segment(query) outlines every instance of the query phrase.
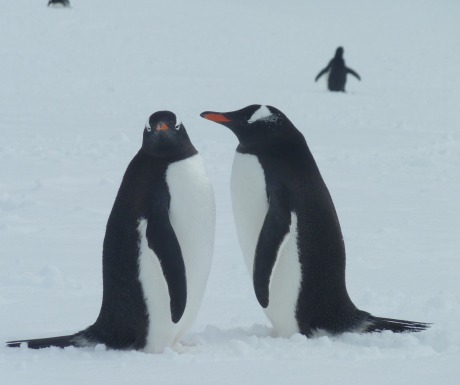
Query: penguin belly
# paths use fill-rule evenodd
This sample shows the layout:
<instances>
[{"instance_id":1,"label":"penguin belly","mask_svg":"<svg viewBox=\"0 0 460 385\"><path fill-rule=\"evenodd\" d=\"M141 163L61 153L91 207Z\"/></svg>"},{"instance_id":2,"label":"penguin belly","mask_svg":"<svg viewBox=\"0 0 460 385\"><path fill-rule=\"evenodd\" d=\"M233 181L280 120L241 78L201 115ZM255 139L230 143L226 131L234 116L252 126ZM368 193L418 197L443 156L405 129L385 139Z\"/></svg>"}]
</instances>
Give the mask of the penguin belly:
<instances>
[{"instance_id":1,"label":"penguin belly","mask_svg":"<svg viewBox=\"0 0 460 385\"><path fill-rule=\"evenodd\" d=\"M253 271L255 252L260 233L268 210L268 204L264 171L257 157L249 154L242 154L237 152L234 159L231 178L231 189L232 203L238 238L249 273L253 276ZM295 213L291 213L291 222L290 229L279 248L276 261L270 278L269 293L269 305L264 310L279 336L289 336L299 332L296 316L296 311L301 279L301 268L298 255L297 232L297 218Z\"/></svg>"},{"instance_id":2,"label":"penguin belly","mask_svg":"<svg viewBox=\"0 0 460 385\"><path fill-rule=\"evenodd\" d=\"M166 347L172 346L176 332L176 327L171 318L170 299L167 282L164 276L160 262L157 256L149 246L146 234L147 224L147 220L143 218L139 220L138 230L139 236L139 277L144 295L148 318L148 328L146 342L144 351L152 353L162 353Z\"/></svg>"},{"instance_id":3,"label":"penguin belly","mask_svg":"<svg viewBox=\"0 0 460 385\"><path fill-rule=\"evenodd\" d=\"M256 156L247 154L243 154L236 152L232 168L231 181L231 191L232 205L238 238L245 262L249 272L252 274L256 247L260 232L266 215L268 210L268 202L264 172Z\"/></svg>"},{"instance_id":4,"label":"penguin belly","mask_svg":"<svg viewBox=\"0 0 460 385\"><path fill-rule=\"evenodd\" d=\"M192 157L174 163L168 167L166 178L169 187L171 199L170 206L170 220L179 242L184 260L187 279L187 302L185 311L177 326L177 334L174 342L178 342L194 321L199 310L205 290L211 265L214 247L215 229L215 203L213 189L207 173L201 156L197 154Z\"/></svg>"},{"instance_id":5,"label":"penguin belly","mask_svg":"<svg viewBox=\"0 0 460 385\"><path fill-rule=\"evenodd\" d=\"M283 241L279 249L273 272L270 278L269 293L269 304L265 311L272 323L279 336L284 337L288 337L299 332L299 329L296 317L296 312L301 280L301 269L298 252L297 233L297 217L295 213L291 212L291 223L289 233Z\"/></svg>"},{"instance_id":6,"label":"penguin belly","mask_svg":"<svg viewBox=\"0 0 460 385\"><path fill-rule=\"evenodd\" d=\"M170 204L169 211L170 221L180 245L185 266L187 287L187 299L184 313L177 324L171 321L170 298L167 284L162 271L160 262L154 253L147 245L147 240L145 236L146 220L141 220L139 225L140 243L139 275L145 298L149 321L149 327L145 351L157 353L177 343L194 321L199 309L205 289L210 269L214 245L215 207L213 190L204 166L201 156L197 154L189 158L170 164L166 172L166 180L170 195Z\"/></svg>"}]
</instances>

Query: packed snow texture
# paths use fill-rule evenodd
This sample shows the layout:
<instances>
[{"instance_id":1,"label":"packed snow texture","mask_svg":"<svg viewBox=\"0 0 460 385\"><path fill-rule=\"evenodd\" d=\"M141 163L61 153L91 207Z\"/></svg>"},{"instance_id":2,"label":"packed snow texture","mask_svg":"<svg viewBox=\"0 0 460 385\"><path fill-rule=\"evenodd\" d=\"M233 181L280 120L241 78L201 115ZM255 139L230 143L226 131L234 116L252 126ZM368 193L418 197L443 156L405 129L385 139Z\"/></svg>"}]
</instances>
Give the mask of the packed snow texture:
<instances>
[{"instance_id":1,"label":"packed snow texture","mask_svg":"<svg viewBox=\"0 0 460 385\"><path fill-rule=\"evenodd\" d=\"M140 147L145 118L157 110L170 109L179 115L204 160L215 189L217 217L215 250L208 284L198 318L180 346L158 354L107 350L103 347L31 350L0 347L0 381L1 385L146 384L381 384L454 385L460 382L460 170L460 80L458 69L460 58L460 4L457 0L313 1L136 0L73 0L71 9L49 9L46 0L0 1L0 341L61 335L76 332L93 323L98 314L102 293L101 252L106 222L125 168ZM227 128L198 117L203 110L232 111L251 104L268 104L281 109L304 134L335 202L347 249L347 288L356 306L375 315L434 323L430 330L416 334L355 334L307 339L299 334L289 338L277 338L256 299L238 243L232 214L229 183L236 138ZM361 74L361 83L349 76L346 94L327 92L325 79L315 83L314 77L341 44L345 49L345 62Z\"/></svg>"}]
</instances>

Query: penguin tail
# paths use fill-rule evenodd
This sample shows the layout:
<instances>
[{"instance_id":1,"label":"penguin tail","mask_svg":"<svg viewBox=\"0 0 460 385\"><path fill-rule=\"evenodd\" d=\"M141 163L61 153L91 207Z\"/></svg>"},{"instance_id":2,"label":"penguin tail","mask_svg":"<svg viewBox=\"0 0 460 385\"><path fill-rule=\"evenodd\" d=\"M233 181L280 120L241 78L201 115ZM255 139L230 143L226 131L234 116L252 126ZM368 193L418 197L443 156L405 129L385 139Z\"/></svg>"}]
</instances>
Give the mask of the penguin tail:
<instances>
[{"instance_id":1,"label":"penguin tail","mask_svg":"<svg viewBox=\"0 0 460 385\"><path fill-rule=\"evenodd\" d=\"M80 347L85 345L83 342L84 338L80 332L72 335L53 337L37 339L10 341L6 343L6 347L20 347L22 343L27 344L28 348L35 349L40 349L54 346L55 347L63 348L71 346Z\"/></svg>"},{"instance_id":2,"label":"penguin tail","mask_svg":"<svg viewBox=\"0 0 460 385\"><path fill-rule=\"evenodd\" d=\"M395 333L420 332L429 328L431 324L427 323L418 322L402 320L387 318L377 317L370 315L366 322L366 326L363 331L365 333L377 332L381 332L387 330L391 331Z\"/></svg>"}]
</instances>

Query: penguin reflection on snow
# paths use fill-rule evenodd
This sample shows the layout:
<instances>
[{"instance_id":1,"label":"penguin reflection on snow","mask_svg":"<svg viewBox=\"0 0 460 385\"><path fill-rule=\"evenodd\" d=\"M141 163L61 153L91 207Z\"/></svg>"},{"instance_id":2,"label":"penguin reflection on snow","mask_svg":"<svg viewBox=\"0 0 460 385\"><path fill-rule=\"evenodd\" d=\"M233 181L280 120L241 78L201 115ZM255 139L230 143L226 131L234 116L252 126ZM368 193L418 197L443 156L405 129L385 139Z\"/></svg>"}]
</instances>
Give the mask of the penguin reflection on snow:
<instances>
[{"instance_id":1,"label":"penguin reflection on snow","mask_svg":"<svg viewBox=\"0 0 460 385\"><path fill-rule=\"evenodd\" d=\"M315 82L324 74L328 73L328 89L331 91L340 91L345 92L345 87L347 75L350 74L354 76L359 80L361 80L360 76L356 72L350 68L346 67L345 62L343 58L343 54L344 50L343 47L338 47L335 54L334 58L330 60L327 66L323 69L320 72L315 78Z\"/></svg>"},{"instance_id":2,"label":"penguin reflection on snow","mask_svg":"<svg viewBox=\"0 0 460 385\"><path fill-rule=\"evenodd\" d=\"M248 269L252 274L256 297L279 335L286 336L299 332L309 337L320 331L336 334L346 332L375 332L385 330L396 332L411 332L425 330L429 325L422 323L376 317L355 307L348 295L345 283L345 248L339 223L331 197L303 136L282 112L271 106L252 105L237 111L223 113L210 111L200 114L204 118L221 124L232 130L239 140L233 165L231 180L232 202L238 237Z\"/></svg>"},{"instance_id":3,"label":"penguin reflection on snow","mask_svg":"<svg viewBox=\"0 0 460 385\"><path fill-rule=\"evenodd\" d=\"M160 352L176 343L186 331L195 318L203 296L209 272L213 250L215 217L214 195L202 159L192 144L182 123L176 121L176 116L170 111L160 111L151 115L144 129L142 147L129 164L124 176L108 220L103 247L103 299L99 316L94 324L86 329L73 335L31 340L8 342L9 346L16 347L25 341L32 348L77 346L81 347L105 344L108 348L143 350L149 352Z\"/></svg>"}]
</instances>

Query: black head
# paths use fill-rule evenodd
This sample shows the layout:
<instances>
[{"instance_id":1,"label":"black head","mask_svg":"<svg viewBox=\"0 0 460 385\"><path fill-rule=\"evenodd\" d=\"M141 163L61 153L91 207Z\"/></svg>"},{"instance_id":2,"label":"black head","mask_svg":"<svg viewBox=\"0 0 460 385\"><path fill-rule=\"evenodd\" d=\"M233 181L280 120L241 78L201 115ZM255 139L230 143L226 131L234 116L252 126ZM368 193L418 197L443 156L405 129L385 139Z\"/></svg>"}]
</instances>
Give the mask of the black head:
<instances>
[{"instance_id":1,"label":"black head","mask_svg":"<svg viewBox=\"0 0 460 385\"><path fill-rule=\"evenodd\" d=\"M53 5L57 5L68 6L70 5L69 0L49 0L48 5L48 6Z\"/></svg>"},{"instance_id":2,"label":"black head","mask_svg":"<svg viewBox=\"0 0 460 385\"><path fill-rule=\"evenodd\" d=\"M340 58L343 57L344 50L343 47L339 46L336 50L335 56L336 58Z\"/></svg>"},{"instance_id":3,"label":"black head","mask_svg":"<svg viewBox=\"0 0 460 385\"><path fill-rule=\"evenodd\" d=\"M142 151L149 156L164 158L170 158L174 160L184 159L189 156L197 152L193 146L182 123L177 121L176 115L169 111L158 111L151 115L145 125L143 136Z\"/></svg>"},{"instance_id":4,"label":"black head","mask_svg":"<svg viewBox=\"0 0 460 385\"><path fill-rule=\"evenodd\" d=\"M209 111L203 112L200 116L204 118L221 124L231 129L238 139L240 143L240 148L251 149L276 143L281 143L293 138L298 131L285 115L275 107L256 104L258 105L251 105L239 110L230 112L215 112Z\"/></svg>"}]
</instances>

